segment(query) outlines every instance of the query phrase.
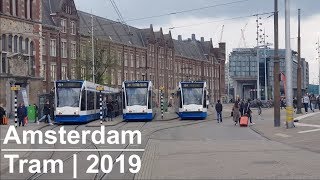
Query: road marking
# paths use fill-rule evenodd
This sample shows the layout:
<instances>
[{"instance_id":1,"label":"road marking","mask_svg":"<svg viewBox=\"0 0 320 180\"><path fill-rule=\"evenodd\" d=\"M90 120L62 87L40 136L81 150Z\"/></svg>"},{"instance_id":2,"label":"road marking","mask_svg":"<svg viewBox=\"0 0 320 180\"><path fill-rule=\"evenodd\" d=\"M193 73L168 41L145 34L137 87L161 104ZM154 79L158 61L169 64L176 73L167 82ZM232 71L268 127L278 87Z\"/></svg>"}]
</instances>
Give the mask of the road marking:
<instances>
[{"instance_id":1,"label":"road marking","mask_svg":"<svg viewBox=\"0 0 320 180\"><path fill-rule=\"evenodd\" d=\"M297 126L301 126L308 127L313 127L320 128L320 125L309 124L303 123L293 123Z\"/></svg>"},{"instance_id":2,"label":"road marking","mask_svg":"<svg viewBox=\"0 0 320 180\"><path fill-rule=\"evenodd\" d=\"M286 138L290 137L292 137L286 134L278 133L274 135Z\"/></svg>"},{"instance_id":3,"label":"road marking","mask_svg":"<svg viewBox=\"0 0 320 180\"><path fill-rule=\"evenodd\" d=\"M312 113L304 115L294 118L296 120L301 120L306 118L309 117L319 114L320 114L320 112L315 112L317 113Z\"/></svg>"},{"instance_id":4,"label":"road marking","mask_svg":"<svg viewBox=\"0 0 320 180\"><path fill-rule=\"evenodd\" d=\"M142 149L1 149L2 152L23 152L27 151L27 152L31 151L36 152L71 152L84 152L88 151L93 152L127 152L143 152L146 150Z\"/></svg>"},{"instance_id":5,"label":"road marking","mask_svg":"<svg viewBox=\"0 0 320 180\"><path fill-rule=\"evenodd\" d=\"M313 129L311 130L301 131L297 132L300 134L312 132L320 131L320 129Z\"/></svg>"}]
</instances>

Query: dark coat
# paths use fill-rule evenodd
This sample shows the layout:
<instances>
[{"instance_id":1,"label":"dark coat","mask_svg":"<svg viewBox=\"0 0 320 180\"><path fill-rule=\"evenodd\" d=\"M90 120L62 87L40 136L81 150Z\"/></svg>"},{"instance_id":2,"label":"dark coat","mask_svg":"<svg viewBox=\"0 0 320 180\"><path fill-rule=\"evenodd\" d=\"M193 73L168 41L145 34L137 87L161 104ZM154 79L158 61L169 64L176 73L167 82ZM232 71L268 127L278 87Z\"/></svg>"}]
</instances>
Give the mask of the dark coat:
<instances>
[{"instance_id":1,"label":"dark coat","mask_svg":"<svg viewBox=\"0 0 320 180\"><path fill-rule=\"evenodd\" d=\"M50 111L51 109L49 104L45 104L44 106L43 113L45 115L50 115Z\"/></svg>"},{"instance_id":2,"label":"dark coat","mask_svg":"<svg viewBox=\"0 0 320 180\"><path fill-rule=\"evenodd\" d=\"M17 110L17 115L19 119L27 117L27 108L24 106L19 106Z\"/></svg>"},{"instance_id":3,"label":"dark coat","mask_svg":"<svg viewBox=\"0 0 320 180\"><path fill-rule=\"evenodd\" d=\"M4 111L3 107L0 107L0 118L4 118L3 117L5 114L5 109Z\"/></svg>"},{"instance_id":4,"label":"dark coat","mask_svg":"<svg viewBox=\"0 0 320 180\"><path fill-rule=\"evenodd\" d=\"M107 112L113 112L114 109L112 103L110 102L108 103L107 104Z\"/></svg>"},{"instance_id":5,"label":"dark coat","mask_svg":"<svg viewBox=\"0 0 320 180\"><path fill-rule=\"evenodd\" d=\"M217 103L215 107L216 111L220 113L221 111L222 113L223 107L221 103Z\"/></svg>"},{"instance_id":6,"label":"dark coat","mask_svg":"<svg viewBox=\"0 0 320 180\"><path fill-rule=\"evenodd\" d=\"M244 113L245 113L250 115L252 112L250 107L250 103L247 102L245 105L244 109Z\"/></svg>"}]
</instances>

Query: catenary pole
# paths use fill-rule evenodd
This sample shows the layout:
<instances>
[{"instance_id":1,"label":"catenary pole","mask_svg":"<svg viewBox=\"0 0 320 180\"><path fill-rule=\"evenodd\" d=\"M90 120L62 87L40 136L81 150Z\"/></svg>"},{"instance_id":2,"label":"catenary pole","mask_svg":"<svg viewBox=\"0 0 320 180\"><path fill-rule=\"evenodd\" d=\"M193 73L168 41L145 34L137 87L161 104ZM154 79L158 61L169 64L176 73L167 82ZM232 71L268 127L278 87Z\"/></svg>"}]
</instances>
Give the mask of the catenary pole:
<instances>
[{"instance_id":1,"label":"catenary pole","mask_svg":"<svg viewBox=\"0 0 320 180\"><path fill-rule=\"evenodd\" d=\"M92 50L92 74L93 78L92 79L94 84L95 82L95 60L94 45L94 39L93 34L94 36L93 32L94 34L93 29L94 29L93 26L93 15L91 15L91 34Z\"/></svg>"},{"instance_id":2,"label":"catenary pole","mask_svg":"<svg viewBox=\"0 0 320 180\"><path fill-rule=\"evenodd\" d=\"M265 84L264 82L265 89L264 87L265 98L266 102L268 99L268 93L267 78L267 61L266 50L267 46L266 43L266 39L265 28L264 31L264 76Z\"/></svg>"},{"instance_id":3,"label":"catenary pole","mask_svg":"<svg viewBox=\"0 0 320 180\"><path fill-rule=\"evenodd\" d=\"M300 9L298 9L298 61L297 78L297 112L295 113L299 114L303 113L301 111L302 103L301 101L302 97L302 83L301 62L301 45L300 28Z\"/></svg>"},{"instance_id":4,"label":"catenary pole","mask_svg":"<svg viewBox=\"0 0 320 180\"><path fill-rule=\"evenodd\" d=\"M278 52L279 48L278 33L278 0L274 0L274 127L279 127L280 125L280 71L279 57Z\"/></svg>"},{"instance_id":5,"label":"catenary pole","mask_svg":"<svg viewBox=\"0 0 320 180\"><path fill-rule=\"evenodd\" d=\"M261 99L260 92L260 74L259 70L260 70L259 66L260 64L259 49L259 17L257 14L257 21L256 19L257 27L257 33L256 31L257 35L256 39L257 41L257 47L256 45L257 51L257 99Z\"/></svg>"},{"instance_id":6,"label":"catenary pole","mask_svg":"<svg viewBox=\"0 0 320 180\"><path fill-rule=\"evenodd\" d=\"M291 59L292 54L290 44L290 0L285 0L285 34L286 60L286 86L286 100L287 104L286 113L286 127L288 128L292 128L294 127L293 118L293 94L292 71L292 57Z\"/></svg>"}]
</instances>

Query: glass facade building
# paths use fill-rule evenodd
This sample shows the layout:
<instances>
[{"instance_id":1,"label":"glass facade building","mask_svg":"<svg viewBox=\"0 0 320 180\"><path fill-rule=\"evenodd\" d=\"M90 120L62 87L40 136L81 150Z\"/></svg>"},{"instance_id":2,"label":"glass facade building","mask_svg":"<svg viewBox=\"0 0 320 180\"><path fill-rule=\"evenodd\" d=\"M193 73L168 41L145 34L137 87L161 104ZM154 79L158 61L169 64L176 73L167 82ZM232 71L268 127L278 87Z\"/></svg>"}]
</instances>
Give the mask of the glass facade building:
<instances>
[{"instance_id":1,"label":"glass facade building","mask_svg":"<svg viewBox=\"0 0 320 180\"><path fill-rule=\"evenodd\" d=\"M233 80L234 94L237 97L244 99L257 99L257 48L239 48L232 51L229 58L230 61L229 65L230 71L230 76ZM259 75L261 99L266 101L266 93L268 93L268 99L273 99L274 73L274 50L269 48L259 48ZM309 69L308 64L302 57L302 86L303 92L307 90L309 82ZM293 86L294 94L296 97L297 83L297 70L298 66L297 59L297 53L292 50L293 72ZM280 65L280 72L286 75L285 62L285 49L279 49ZM284 95L284 88L282 80L280 83L281 87L281 95ZM267 82L265 87L265 73Z\"/></svg>"}]
</instances>

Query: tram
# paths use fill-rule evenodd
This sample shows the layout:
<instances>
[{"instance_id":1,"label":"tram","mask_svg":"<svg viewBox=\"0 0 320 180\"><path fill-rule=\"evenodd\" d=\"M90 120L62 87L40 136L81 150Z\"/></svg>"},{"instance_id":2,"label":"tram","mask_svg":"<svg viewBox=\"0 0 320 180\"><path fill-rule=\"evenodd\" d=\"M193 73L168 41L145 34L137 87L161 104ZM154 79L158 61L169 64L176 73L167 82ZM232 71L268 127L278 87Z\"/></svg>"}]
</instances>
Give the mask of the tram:
<instances>
[{"instance_id":1,"label":"tram","mask_svg":"<svg viewBox=\"0 0 320 180\"><path fill-rule=\"evenodd\" d=\"M61 80L55 82L55 122L60 123L86 123L100 118L100 91L96 90L99 85L88 81L76 80ZM121 102L119 90L105 86L104 87L104 91L101 91L103 98L104 98L113 103L118 104L119 100ZM113 96L116 99L112 99Z\"/></svg>"},{"instance_id":2,"label":"tram","mask_svg":"<svg viewBox=\"0 0 320 180\"><path fill-rule=\"evenodd\" d=\"M125 81L122 86L123 114L123 119L127 121L150 121L154 118L155 114L155 96L153 90L153 86L151 81Z\"/></svg>"},{"instance_id":3,"label":"tram","mask_svg":"<svg viewBox=\"0 0 320 180\"><path fill-rule=\"evenodd\" d=\"M206 82L202 81L198 81L196 82L180 82L178 88L175 93L175 100L174 104L176 113L178 114L181 119L205 119L207 116L208 105L207 102L208 97L207 86Z\"/></svg>"}]
</instances>

